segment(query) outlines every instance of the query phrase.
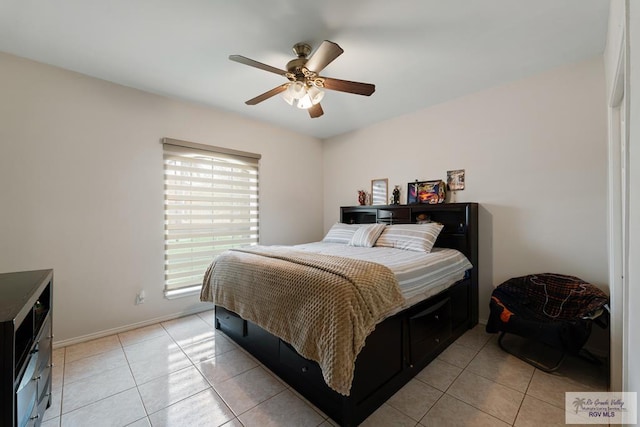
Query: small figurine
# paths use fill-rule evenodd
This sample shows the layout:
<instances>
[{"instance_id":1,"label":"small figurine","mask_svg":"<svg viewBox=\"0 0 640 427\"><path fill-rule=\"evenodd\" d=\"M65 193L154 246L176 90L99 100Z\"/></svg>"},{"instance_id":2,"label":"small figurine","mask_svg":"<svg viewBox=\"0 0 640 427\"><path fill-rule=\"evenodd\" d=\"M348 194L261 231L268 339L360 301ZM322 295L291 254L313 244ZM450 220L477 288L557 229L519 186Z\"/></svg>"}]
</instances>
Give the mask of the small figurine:
<instances>
[{"instance_id":1,"label":"small figurine","mask_svg":"<svg viewBox=\"0 0 640 427\"><path fill-rule=\"evenodd\" d=\"M395 186L392 192L392 204L395 205L399 205L400 203L400 190L399 185L395 185Z\"/></svg>"},{"instance_id":2,"label":"small figurine","mask_svg":"<svg viewBox=\"0 0 640 427\"><path fill-rule=\"evenodd\" d=\"M358 201L360 205L366 205L367 201L367 195L366 191L362 190L358 190Z\"/></svg>"}]
</instances>

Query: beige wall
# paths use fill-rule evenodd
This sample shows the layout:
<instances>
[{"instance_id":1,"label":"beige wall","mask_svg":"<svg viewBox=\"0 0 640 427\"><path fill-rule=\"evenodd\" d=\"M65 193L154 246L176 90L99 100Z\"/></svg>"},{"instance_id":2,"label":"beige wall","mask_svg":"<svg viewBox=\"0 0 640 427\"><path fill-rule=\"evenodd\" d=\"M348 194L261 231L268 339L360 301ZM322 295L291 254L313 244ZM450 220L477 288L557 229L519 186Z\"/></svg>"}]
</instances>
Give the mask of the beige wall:
<instances>
[{"instance_id":1,"label":"beige wall","mask_svg":"<svg viewBox=\"0 0 640 427\"><path fill-rule=\"evenodd\" d=\"M3 155L0 159L0 188L4 201L0 216L0 272L53 267L56 273L56 342L112 331L200 308L196 297L170 301L162 297L162 170L160 138L166 136L261 153L261 239L264 244L286 244L317 240L338 218L339 206L356 204L356 190L369 187L372 178L389 178L390 185L401 184L403 203L408 181L445 177L448 169L466 168L467 188L456 196L459 201L478 201L481 205L481 301L487 301L492 288L510 276L546 271L574 274L605 287L607 280L606 224L606 113L604 68L601 57L513 82L322 142L231 114L168 99L0 53L0 141ZM324 180L324 199L308 197L308 190ZM145 288L148 302L134 306L135 293ZM481 320L487 317L487 304L480 305ZM290 206L305 206L302 214Z\"/></svg>"},{"instance_id":2,"label":"beige wall","mask_svg":"<svg viewBox=\"0 0 640 427\"><path fill-rule=\"evenodd\" d=\"M470 95L325 141L324 158L325 187L324 226L326 231L339 217L339 206L356 204L356 190L368 187L372 178L389 178L389 185L401 184L404 204L407 183L419 179L445 179L447 169L466 169L466 189L457 193L457 201L475 201L481 204L480 231L480 320L487 319L489 296L494 286L510 277L539 272L554 272L575 275L606 288L607 278L607 245L606 232L607 152L605 82L602 56ZM429 96L416 90L415 96Z\"/></svg>"},{"instance_id":3,"label":"beige wall","mask_svg":"<svg viewBox=\"0 0 640 427\"><path fill-rule=\"evenodd\" d=\"M48 268L55 269L55 293L54 329L57 343L105 333L202 308L196 296L168 301L163 296L163 183L161 138L165 136L263 154L260 166L261 224L261 242L267 244L290 244L320 239L322 232L322 199L309 196L309 190L322 181L322 167L315 161L323 155L321 141L219 111L180 102L0 53L0 196L0 272ZM145 288L147 297L144 305L134 306L135 294Z\"/></svg>"}]
</instances>

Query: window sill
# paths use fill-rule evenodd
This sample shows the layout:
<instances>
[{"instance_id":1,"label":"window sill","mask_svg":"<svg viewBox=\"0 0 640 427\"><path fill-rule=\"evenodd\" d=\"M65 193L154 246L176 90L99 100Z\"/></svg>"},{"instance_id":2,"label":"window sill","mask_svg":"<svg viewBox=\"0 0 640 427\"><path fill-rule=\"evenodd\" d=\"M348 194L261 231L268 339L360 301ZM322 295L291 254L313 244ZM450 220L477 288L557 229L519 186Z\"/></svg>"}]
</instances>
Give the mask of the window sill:
<instances>
[{"instance_id":1,"label":"window sill","mask_svg":"<svg viewBox=\"0 0 640 427\"><path fill-rule=\"evenodd\" d=\"M202 287L202 285L193 286L179 289L169 290L165 290L164 293L166 299L176 299L200 294Z\"/></svg>"}]
</instances>

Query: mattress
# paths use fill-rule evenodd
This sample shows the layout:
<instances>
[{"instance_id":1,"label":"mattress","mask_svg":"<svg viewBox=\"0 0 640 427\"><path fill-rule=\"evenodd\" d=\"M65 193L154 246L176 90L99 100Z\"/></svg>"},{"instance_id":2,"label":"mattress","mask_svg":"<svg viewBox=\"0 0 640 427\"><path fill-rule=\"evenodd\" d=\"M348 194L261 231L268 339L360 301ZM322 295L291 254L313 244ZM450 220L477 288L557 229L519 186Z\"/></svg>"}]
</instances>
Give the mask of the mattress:
<instances>
[{"instance_id":1,"label":"mattress","mask_svg":"<svg viewBox=\"0 0 640 427\"><path fill-rule=\"evenodd\" d=\"M401 309L411 306L444 290L465 277L465 272L473 267L467 258L457 250L445 248L434 248L431 253L413 251L384 247L355 247L340 243L314 242L293 246L292 249L365 260L381 264L392 270L398 280L400 289L405 301Z\"/></svg>"}]
</instances>

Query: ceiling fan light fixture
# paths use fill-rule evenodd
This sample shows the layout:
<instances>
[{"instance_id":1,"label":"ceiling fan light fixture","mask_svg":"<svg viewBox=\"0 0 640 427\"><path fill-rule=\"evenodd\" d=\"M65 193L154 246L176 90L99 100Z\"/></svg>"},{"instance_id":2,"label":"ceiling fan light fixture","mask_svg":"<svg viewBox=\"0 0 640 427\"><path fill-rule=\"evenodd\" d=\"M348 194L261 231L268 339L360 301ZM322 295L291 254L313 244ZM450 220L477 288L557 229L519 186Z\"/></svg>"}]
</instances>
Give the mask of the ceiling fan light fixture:
<instances>
[{"instance_id":1,"label":"ceiling fan light fixture","mask_svg":"<svg viewBox=\"0 0 640 427\"><path fill-rule=\"evenodd\" d=\"M325 114L319 102L323 99L325 89L360 95L369 96L375 92L375 85L367 83L335 79L321 76L322 70L344 52L340 45L325 39L310 57L311 47L305 43L297 43L293 48L296 58L288 62L285 70L262 63L240 55L230 55L229 59L236 62L286 77L289 81L244 102L248 105L256 105L279 93L289 105L295 105L302 109L307 109L311 118L317 118Z\"/></svg>"},{"instance_id":2,"label":"ceiling fan light fixture","mask_svg":"<svg viewBox=\"0 0 640 427\"><path fill-rule=\"evenodd\" d=\"M322 99L324 95L323 91L313 85L309 86L301 81L287 82L286 89L282 94L282 98L290 105L294 105L296 102L296 106L301 109L307 109L314 105L318 104Z\"/></svg>"}]
</instances>

